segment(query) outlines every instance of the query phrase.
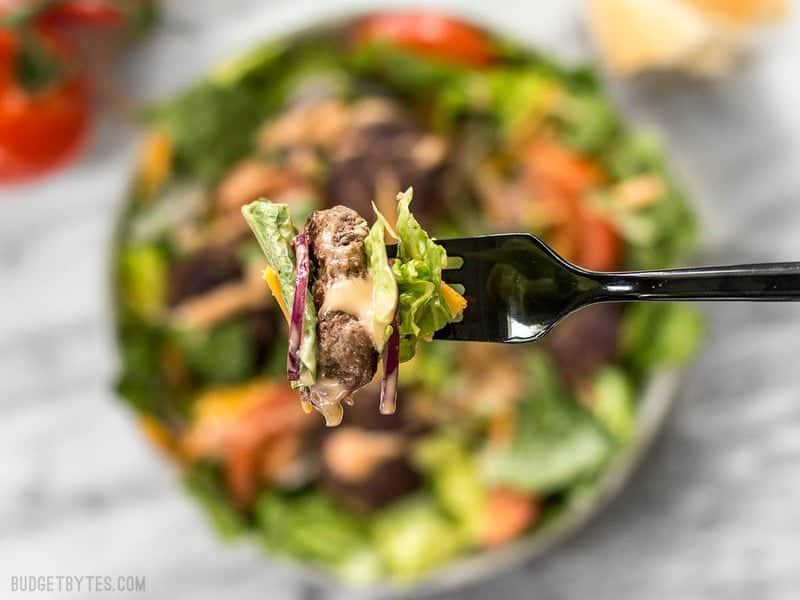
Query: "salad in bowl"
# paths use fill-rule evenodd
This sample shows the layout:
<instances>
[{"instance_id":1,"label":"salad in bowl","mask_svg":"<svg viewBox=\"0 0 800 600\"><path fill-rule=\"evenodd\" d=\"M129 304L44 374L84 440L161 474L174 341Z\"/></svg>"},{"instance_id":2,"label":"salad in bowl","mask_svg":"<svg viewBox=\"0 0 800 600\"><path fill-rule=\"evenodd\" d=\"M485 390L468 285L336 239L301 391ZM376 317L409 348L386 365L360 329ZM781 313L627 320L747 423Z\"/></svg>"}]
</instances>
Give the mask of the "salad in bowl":
<instances>
[{"instance_id":1,"label":"salad in bowl","mask_svg":"<svg viewBox=\"0 0 800 600\"><path fill-rule=\"evenodd\" d=\"M652 378L689 360L701 336L701 322L691 308L668 304L600 305L571 316L541 344L509 346L420 341L398 373L396 412L378 410L381 378L372 369L333 428L302 408L299 393L286 382L288 309L265 257L241 210L262 196L271 199L299 229L314 211L346 206L374 224L373 204L389 225L398 222L397 192L413 187L415 220L434 238L512 231L534 232L564 257L589 270L621 270L670 266L691 252L695 236L694 218L655 141L626 127L590 68L568 68L525 46L439 13L380 13L316 28L265 44L214 69L204 80L149 112L150 134L116 234L113 281L121 367L116 388L151 440L178 466L186 486L224 538L250 537L266 549L353 582L408 582L437 576L461 562L503 556L528 557L601 501L652 431L641 426Z\"/></svg>"}]
</instances>

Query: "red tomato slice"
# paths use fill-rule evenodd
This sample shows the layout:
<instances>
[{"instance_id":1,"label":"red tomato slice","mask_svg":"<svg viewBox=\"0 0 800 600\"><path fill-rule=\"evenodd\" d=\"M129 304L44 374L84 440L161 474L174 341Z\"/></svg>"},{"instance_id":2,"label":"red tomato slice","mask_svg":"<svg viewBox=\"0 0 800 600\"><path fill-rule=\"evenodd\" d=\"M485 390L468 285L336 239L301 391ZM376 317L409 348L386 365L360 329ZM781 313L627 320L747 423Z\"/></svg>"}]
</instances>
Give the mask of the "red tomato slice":
<instances>
[{"instance_id":1,"label":"red tomato slice","mask_svg":"<svg viewBox=\"0 0 800 600\"><path fill-rule=\"evenodd\" d=\"M493 62L493 51L491 42L487 36L476 28L459 20L433 12L398 12L396 13L382 13L364 18L355 25L352 35L355 43L360 44L378 41L383 41L425 56L472 66L487 66Z\"/></svg>"}]
</instances>

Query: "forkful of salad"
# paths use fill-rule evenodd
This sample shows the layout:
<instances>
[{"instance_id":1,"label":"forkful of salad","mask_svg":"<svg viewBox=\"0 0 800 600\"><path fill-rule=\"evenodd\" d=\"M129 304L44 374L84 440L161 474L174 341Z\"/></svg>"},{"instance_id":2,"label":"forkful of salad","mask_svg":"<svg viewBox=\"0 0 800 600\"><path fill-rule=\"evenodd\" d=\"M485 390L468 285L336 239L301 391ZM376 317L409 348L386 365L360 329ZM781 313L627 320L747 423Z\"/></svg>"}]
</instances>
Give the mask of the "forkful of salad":
<instances>
[{"instance_id":1,"label":"forkful of salad","mask_svg":"<svg viewBox=\"0 0 800 600\"><path fill-rule=\"evenodd\" d=\"M535 236L521 233L434 240L423 230L411 213L412 189L398 195L397 222L393 228L376 208L377 221L371 228L354 210L341 206L312 212L300 234L292 223L287 206L260 200L243 207L243 213L267 258L265 279L289 323L287 376L292 386L300 390L304 410L318 409L330 427L339 424L343 415L342 403L352 404L352 394L374 378L380 357L383 370L379 410L386 415L395 411L399 363L412 359L420 342L438 340L522 343L539 340L568 315L588 305L604 302L745 300L750 301L800 301L800 262L615 273L587 271L565 260ZM398 243L386 246L387 234Z\"/></svg>"}]
</instances>

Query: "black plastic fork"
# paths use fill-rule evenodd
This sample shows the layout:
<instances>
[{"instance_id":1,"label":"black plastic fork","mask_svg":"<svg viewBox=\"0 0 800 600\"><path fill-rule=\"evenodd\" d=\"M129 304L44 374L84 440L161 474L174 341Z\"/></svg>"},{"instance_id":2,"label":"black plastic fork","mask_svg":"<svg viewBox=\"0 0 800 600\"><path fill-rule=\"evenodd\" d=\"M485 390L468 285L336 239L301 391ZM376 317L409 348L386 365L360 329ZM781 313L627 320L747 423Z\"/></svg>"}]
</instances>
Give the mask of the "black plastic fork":
<instances>
[{"instance_id":1,"label":"black plastic fork","mask_svg":"<svg viewBox=\"0 0 800 600\"><path fill-rule=\"evenodd\" d=\"M453 239L435 240L445 248L452 264L461 263L442 272L447 284L462 286L468 305L460 321L449 325L435 334L435 339L445 340L520 343L535 341L544 336L564 317L588 305L603 302L660 301L800 301L800 262L674 269L657 271L604 273L584 270L567 261L533 235L516 233Z\"/></svg>"}]
</instances>

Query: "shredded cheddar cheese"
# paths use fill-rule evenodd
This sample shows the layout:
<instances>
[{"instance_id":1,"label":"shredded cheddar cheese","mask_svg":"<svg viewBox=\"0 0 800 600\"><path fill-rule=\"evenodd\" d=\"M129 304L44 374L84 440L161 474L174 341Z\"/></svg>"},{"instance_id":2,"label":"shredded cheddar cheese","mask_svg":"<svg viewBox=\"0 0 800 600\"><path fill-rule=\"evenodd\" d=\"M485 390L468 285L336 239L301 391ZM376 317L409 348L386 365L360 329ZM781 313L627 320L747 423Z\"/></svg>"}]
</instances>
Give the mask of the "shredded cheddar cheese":
<instances>
[{"instance_id":1,"label":"shredded cheddar cheese","mask_svg":"<svg viewBox=\"0 0 800 600\"><path fill-rule=\"evenodd\" d=\"M139 418L139 425L147 441L170 458L178 462L182 462L184 458L179 447L175 436L163 425L158 420L151 416L143 416Z\"/></svg>"},{"instance_id":2,"label":"shredded cheddar cheese","mask_svg":"<svg viewBox=\"0 0 800 600\"><path fill-rule=\"evenodd\" d=\"M287 322L291 321L289 311L281 290L277 272L268 266L264 272L264 279L268 285L270 290L278 303L281 310Z\"/></svg>"},{"instance_id":3,"label":"shredded cheddar cheese","mask_svg":"<svg viewBox=\"0 0 800 600\"><path fill-rule=\"evenodd\" d=\"M160 131L154 131L148 136L143 148L140 161L140 184L146 198L150 198L160 189L169 176L174 149L173 139L167 133Z\"/></svg>"},{"instance_id":4,"label":"shredded cheddar cheese","mask_svg":"<svg viewBox=\"0 0 800 600\"><path fill-rule=\"evenodd\" d=\"M441 284L441 291L452 315L457 315L463 312L467 306L467 302L465 298L450 286L443 281Z\"/></svg>"}]
</instances>

